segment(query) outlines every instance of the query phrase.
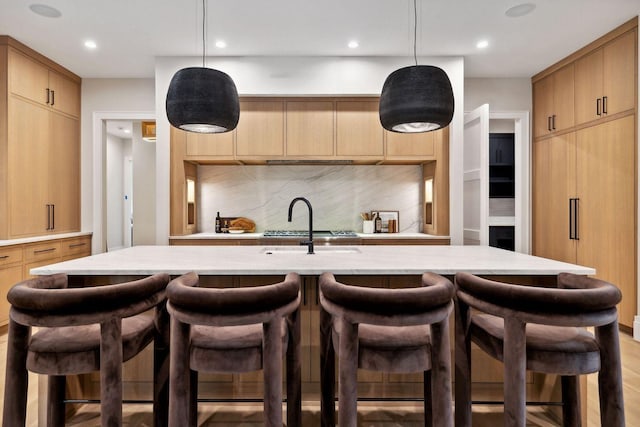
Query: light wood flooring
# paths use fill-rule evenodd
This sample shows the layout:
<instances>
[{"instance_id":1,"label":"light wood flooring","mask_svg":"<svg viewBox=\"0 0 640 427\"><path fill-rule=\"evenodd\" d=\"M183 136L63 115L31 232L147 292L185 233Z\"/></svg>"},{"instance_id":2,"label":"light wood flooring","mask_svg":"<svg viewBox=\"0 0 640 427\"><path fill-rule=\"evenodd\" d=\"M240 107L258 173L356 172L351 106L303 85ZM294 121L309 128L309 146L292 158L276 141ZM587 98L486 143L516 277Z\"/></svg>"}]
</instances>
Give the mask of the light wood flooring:
<instances>
[{"instance_id":1,"label":"light wood flooring","mask_svg":"<svg viewBox=\"0 0 640 427\"><path fill-rule=\"evenodd\" d=\"M640 426L640 342L634 341L629 335L621 334L621 342L626 420L627 426ZM411 427L423 425L421 404L387 404L359 403L358 426L397 427ZM254 404L200 404L198 426L219 426L250 427L262 425L262 406ZM152 427L151 405L124 405L124 425L130 427ZM502 425L502 408L498 406L489 407L476 405L473 409L473 427L493 427ZM600 426L597 381L597 374L588 376L588 427ZM72 419L67 421L67 426L100 427L99 405L85 405ZM30 373L30 387L28 395L28 427L37 427L37 376ZM303 402L303 427L312 427L319 426L319 407L317 402ZM547 427L558 425L548 419L543 408L528 408L528 426ZM0 403L4 397L4 365L6 358L7 340L6 327L0 336Z\"/></svg>"}]
</instances>

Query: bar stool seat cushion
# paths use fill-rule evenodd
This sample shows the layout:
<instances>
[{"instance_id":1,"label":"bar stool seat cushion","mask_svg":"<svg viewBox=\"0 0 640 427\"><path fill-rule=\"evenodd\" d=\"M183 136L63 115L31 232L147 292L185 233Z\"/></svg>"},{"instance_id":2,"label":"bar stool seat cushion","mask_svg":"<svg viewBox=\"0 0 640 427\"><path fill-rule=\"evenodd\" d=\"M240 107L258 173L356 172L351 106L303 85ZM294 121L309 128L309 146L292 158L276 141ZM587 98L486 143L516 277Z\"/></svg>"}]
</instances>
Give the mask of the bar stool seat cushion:
<instances>
[{"instance_id":1,"label":"bar stool seat cushion","mask_svg":"<svg viewBox=\"0 0 640 427\"><path fill-rule=\"evenodd\" d=\"M100 325L95 323L90 325L49 328L42 328L32 336L27 357L27 368L33 372L50 375L61 375L93 372L100 369ZM122 331L123 361L128 361L153 341L155 334L154 317L145 315L139 315L122 319Z\"/></svg>"},{"instance_id":2,"label":"bar stool seat cushion","mask_svg":"<svg viewBox=\"0 0 640 427\"><path fill-rule=\"evenodd\" d=\"M599 347L593 335L583 328L550 326L528 323L526 329L526 341L527 369L539 372L556 373L567 375L573 375L597 372L600 368L600 358ZM504 326L504 320L500 317L487 314L477 314L472 317L471 324L472 340L493 357L503 362ZM564 367L564 372L558 372L558 366Z\"/></svg>"},{"instance_id":3,"label":"bar stool seat cushion","mask_svg":"<svg viewBox=\"0 0 640 427\"><path fill-rule=\"evenodd\" d=\"M248 372L262 369L263 352L262 345L264 341L262 324L251 324L238 326L215 326L193 325L191 329L190 354L190 364L196 370L206 372ZM281 322L281 335L283 346L283 354L287 352L288 336L288 330L286 322Z\"/></svg>"}]
</instances>

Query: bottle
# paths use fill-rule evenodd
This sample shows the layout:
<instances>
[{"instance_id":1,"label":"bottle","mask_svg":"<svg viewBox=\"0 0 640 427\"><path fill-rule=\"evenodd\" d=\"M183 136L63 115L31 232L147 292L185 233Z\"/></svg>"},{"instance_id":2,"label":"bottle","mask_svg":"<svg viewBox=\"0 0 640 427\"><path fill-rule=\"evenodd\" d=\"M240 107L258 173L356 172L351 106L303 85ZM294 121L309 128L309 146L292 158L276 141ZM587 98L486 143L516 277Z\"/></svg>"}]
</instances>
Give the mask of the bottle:
<instances>
[{"instance_id":1,"label":"bottle","mask_svg":"<svg viewBox=\"0 0 640 427\"><path fill-rule=\"evenodd\" d=\"M221 233L221 221L220 214L218 211L215 220L215 232L217 233Z\"/></svg>"},{"instance_id":2,"label":"bottle","mask_svg":"<svg viewBox=\"0 0 640 427\"><path fill-rule=\"evenodd\" d=\"M381 233L382 231L382 221L379 215L380 214L377 214L375 219L375 223L374 232L377 233Z\"/></svg>"}]
</instances>

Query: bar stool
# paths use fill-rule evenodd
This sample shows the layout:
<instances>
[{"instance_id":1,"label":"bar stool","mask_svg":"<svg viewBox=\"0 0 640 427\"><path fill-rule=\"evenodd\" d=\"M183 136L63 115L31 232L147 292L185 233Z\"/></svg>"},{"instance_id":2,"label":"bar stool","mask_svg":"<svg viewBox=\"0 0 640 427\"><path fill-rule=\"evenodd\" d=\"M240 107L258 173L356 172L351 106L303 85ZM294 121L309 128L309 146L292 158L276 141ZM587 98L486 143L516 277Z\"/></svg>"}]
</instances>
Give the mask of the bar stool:
<instances>
[{"instance_id":1,"label":"bar stool","mask_svg":"<svg viewBox=\"0 0 640 427\"><path fill-rule=\"evenodd\" d=\"M335 426L335 353L337 349L339 364L339 427L355 427L357 422L357 368L390 372L424 372L424 391L425 425L452 426L450 354L448 319L453 307L454 288L452 283L444 277L431 273L425 273L422 277L422 288L386 289L351 286L337 282L331 272L320 275L321 331L321 406L322 427Z\"/></svg>"},{"instance_id":2,"label":"bar stool","mask_svg":"<svg viewBox=\"0 0 640 427\"><path fill-rule=\"evenodd\" d=\"M79 374L100 371L101 426L122 426L122 363L139 353L154 339L156 344L156 367L162 366L169 355L164 338L155 325L166 322L165 289L170 277L164 273L138 280L119 284L68 289L67 275L61 274L30 279L16 284L6 296L11 304L8 340L3 422L4 427L24 426L26 417L28 378L27 371L48 375L47 426L63 426L65 422L64 400L66 375ZM166 424L162 417L166 412L168 392L167 379L155 375L154 394L160 400L155 402L156 426ZM155 317L142 313L155 307ZM40 328L32 335L33 326Z\"/></svg>"},{"instance_id":3,"label":"bar stool","mask_svg":"<svg viewBox=\"0 0 640 427\"><path fill-rule=\"evenodd\" d=\"M197 406L198 372L241 373L263 369L264 385L264 424L269 427L282 427L282 359L286 354L287 410L287 426L301 426L301 383L299 307L300 303L300 276L295 273L287 274L283 282L262 286L242 288L200 288L197 273L188 273L172 281L167 288L168 308L171 318L170 383L169 423L171 427L195 426L197 419Z\"/></svg>"},{"instance_id":4,"label":"bar stool","mask_svg":"<svg viewBox=\"0 0 640 427\"><path fill-rule=\"evenodd\" d=\"M457 288L456 321L456 383L455 387L456 413L456 426L471 426L471 359L470 346L471 340L492 357L504 362L504 426L526 426L526 370L561 375L563 407L563 426L581 426L580 398L578 375L598 372L601 416L601 425L609 427L625 426L618 327L616 304L621 301L621 293L615 286L602 280L565 273L558 274L556 288L517 285L497 282L477 277L467 273L459 273L454 277ZM589 326L595 327L595 336L583 328ZM470 307L483 313L470 312Z\"/></svg>"}]
</instances>

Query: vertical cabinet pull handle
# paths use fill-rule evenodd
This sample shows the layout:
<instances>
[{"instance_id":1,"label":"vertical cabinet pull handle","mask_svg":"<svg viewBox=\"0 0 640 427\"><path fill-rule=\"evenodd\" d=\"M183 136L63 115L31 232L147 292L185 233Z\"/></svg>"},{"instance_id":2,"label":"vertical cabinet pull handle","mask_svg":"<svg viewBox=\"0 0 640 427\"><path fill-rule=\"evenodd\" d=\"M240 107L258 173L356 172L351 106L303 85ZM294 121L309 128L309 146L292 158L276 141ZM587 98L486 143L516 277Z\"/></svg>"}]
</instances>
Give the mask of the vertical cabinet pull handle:
<instances>
[{"instance_id":1,"label":"vertical cabinet pull handle","mask_svg":"<svg viewBox=\"0 0 640 427\"><path fill-rule=\"evenodd\" d=\"M599 116L601 116L601 100L599 97L597 100L597 109L596 114Z\"/></svg>"},{"instance_id":2,"label":"vertical cabinet pull handle","mask_svg":"<svg viewBox=\"0 0 640 427\"><path fill-rule=\"evenodd\" d=\"M50 104L50 92L51 92L49 88L46 88L46 95L47 99L46 103L49 104Z\"/></svg>"},{"instance_id":3,"label":"vertical cabinet pull handle","mask_svg":"<svg viewBox=\"0 0 640 427\"><path fill-rule=\"evenodd\" d=\"M602 99L602 106L603 114L607 114L607 96L604 96Z\"/></svg>"},{"instance_id":4,"label":"vertical cabinet pull handle","mask_svg":"<svg viewBox=\"0 0 640 427\"><path fill-rule=\"evenodd\" d=\"M47 231L51 229L51 224L50 222L51 218L50 209L50 205L48 204L46 204L47 214L46 212L47 218L47 225L46 229Z\"/></svg>"},{"instance_id":5,"label":"vertical cabinet pull handle","mask_svg":"<svg viewBox=\"0 0 640 427\"><path fill-rule=\"evenodd\" d=\"M548 131L551 131L552 130L551 125L551 116L549 116L548 119Z\"/></svg>"},{"instance_id":6,"label":"vertical cabinet pull handle","mask_svg":"<svg viewBox=\"0 0 640 427\"><path fill-rule=\"evenodd\" d=\"M51 230L54 230L55 228L55 204L52 204L51 207L52 215L51 226Z\"/></svg>"},{"instance_id":7,"label":"vertical cabinet pull handle","mask_svg":"<svg viewBox=\"0 0 640 427\"><path fill-rule=\"evenodd\" d=\"M303 280L302 285L302 292L303 302L303 306L306 306L307 304L307 285L306 280Z\"/></svg>"},{"instance_id":8,"label":"vertical cabinet pull handle","mask_svg":"<svg viewBox=\"0 0 640 427\"><path fill-rule=\"evenodd\" d=\"M55 102L55 91L53 90L51 90L51 106L54 106Z\"/></svg>"},{"instance_id":9,"label":"vertical cabinet pull handle","mask_svg":"<svg viewBox=\"0 0 640 427\"><path fill-rule=\"evenodd\" d=\"M579 240L579 236L578 232L579 228L579 198L569 198L569 240Z\"/></svg>"},{"instance_id":10,"label":"vertical cabinet pull handle","mask_svg":"<svg viewBox=\"0 0 640 427\"><path fill-rule=\"evenodd\" d=\"M556 126L555 124L556 120L556 116L555 113L552 117L552 130L556 130Z\"/></svg>"},{"instance_id":11,"label":"vertical cabinet pull handle","mask_svg":"<svg viewBox=\"0 0 640 427\"><path fill-rule=\"evenodd\" d=\"M574 239L576 240L580 240L578 231L579 229L579 198L577 198L573 200L575 205L574 210Z\"/></svg>"},{"instance_id":12,"label":"vertical cabinet pull handle","mask_svg":"<svg viewBox=\"0 0 640 427\"><path fill-rule=\"evenodd\" d=\"M569 198L569 239L572 240L574 239L573 232L573 216L574 218L573 209L574 205L573 203L574 199L573 198Z\"/></svg>"}]
</instances>

